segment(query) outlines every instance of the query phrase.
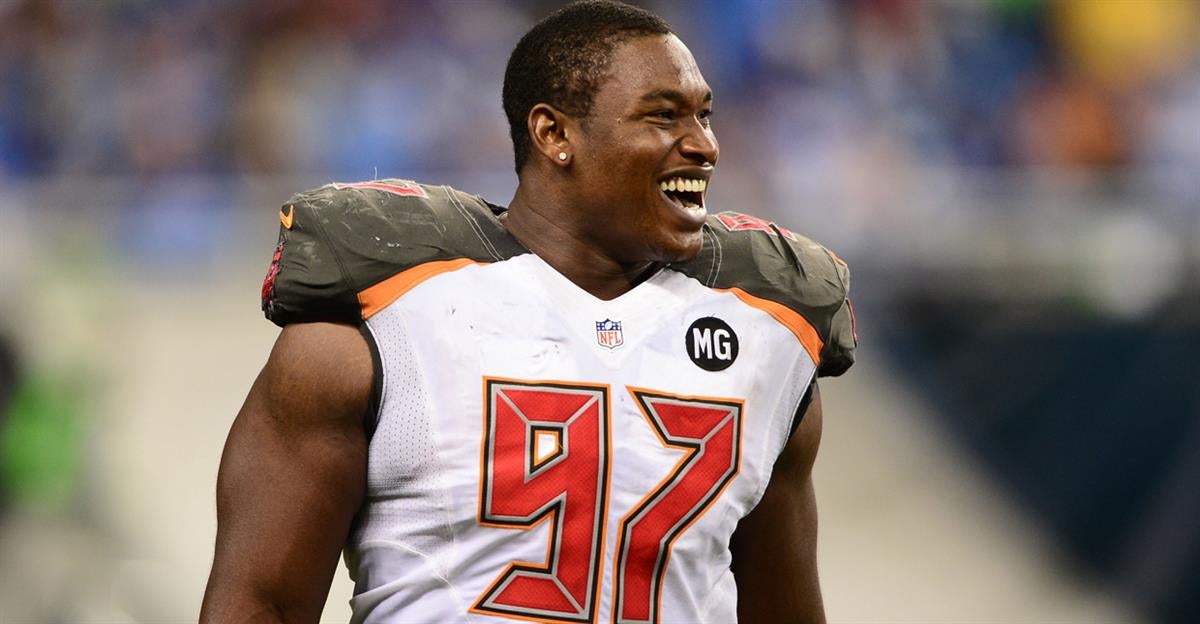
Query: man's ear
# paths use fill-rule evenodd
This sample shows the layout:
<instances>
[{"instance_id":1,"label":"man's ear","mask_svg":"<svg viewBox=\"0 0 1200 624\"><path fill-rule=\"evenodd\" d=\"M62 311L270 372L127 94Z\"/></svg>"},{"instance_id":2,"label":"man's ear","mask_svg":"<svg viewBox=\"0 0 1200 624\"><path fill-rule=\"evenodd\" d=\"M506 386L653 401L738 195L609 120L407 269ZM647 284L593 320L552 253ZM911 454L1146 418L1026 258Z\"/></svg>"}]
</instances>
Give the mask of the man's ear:
<instances>
[{"instance_id":1,"label":"man's ear","mask_svg":"<svg viewBox=\"0 0 1200 624\"><path fill-rule=\"evenodd\" d=\"M553 164L564 168L570 164L573 159L572 147L570 139L574 132L573 120L567 115L549 104L540 103L531 108L527 120L528 129L534 151L546 158Z\"/></svg>"}]
</instances>

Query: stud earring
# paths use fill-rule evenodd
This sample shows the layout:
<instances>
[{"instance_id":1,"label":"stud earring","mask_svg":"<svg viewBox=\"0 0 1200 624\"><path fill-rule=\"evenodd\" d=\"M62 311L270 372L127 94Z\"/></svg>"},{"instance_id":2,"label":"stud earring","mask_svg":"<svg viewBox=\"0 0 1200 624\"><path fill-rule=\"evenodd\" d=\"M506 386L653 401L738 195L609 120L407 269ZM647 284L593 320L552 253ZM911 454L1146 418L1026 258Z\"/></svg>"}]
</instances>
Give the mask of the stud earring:
<instances>
[{"instance_id":1,"label":"stud earring","mask_svg":"<svg viewBox=\"0 0 1200 624\"><path fill-rule=\"evenodd\" d=\"M566 161L568 157L567 153L565 152L560 152L558 155L558 159L561 161Z\"/></svg>"}]
</instances>

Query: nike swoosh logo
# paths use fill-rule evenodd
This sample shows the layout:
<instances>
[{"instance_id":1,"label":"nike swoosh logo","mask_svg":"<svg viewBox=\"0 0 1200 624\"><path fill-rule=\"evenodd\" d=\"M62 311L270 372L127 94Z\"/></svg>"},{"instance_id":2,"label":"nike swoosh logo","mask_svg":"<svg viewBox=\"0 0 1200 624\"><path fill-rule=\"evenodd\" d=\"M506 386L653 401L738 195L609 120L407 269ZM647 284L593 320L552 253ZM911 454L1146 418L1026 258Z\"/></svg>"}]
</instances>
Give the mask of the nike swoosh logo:
<instances>
[{"instance_id":1,"label":"nike swoosh logo","mask_svg":"<svg viewBox=\"0 0 1200 624\"><path fill-rule=\"evenodd\" d=\"M280 221L285 228L290 230L292 228L294 217L294 210L292 205L289 205L280 210Z\"/></svg>"}]
</instances>

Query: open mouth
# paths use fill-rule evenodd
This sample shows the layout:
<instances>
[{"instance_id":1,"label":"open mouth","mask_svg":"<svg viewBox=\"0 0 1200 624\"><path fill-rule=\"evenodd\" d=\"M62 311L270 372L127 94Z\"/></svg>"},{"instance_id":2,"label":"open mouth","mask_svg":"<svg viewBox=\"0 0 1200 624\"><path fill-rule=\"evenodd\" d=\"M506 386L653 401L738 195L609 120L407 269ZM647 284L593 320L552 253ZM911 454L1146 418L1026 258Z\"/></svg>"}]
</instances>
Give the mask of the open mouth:
<instances>
[{"instance_id":1,"label":"open mouth","mask_svg":"<svg viewBox=\"0 0 1200 624\"><path fill-rule=\"evenodd\" d=\"M706 180L696 178L674 177L659 183L660 189L669 199L686 209L693 210L702 208L704 204L703 198L707 185Z\"/></svg>"}]
</instances>

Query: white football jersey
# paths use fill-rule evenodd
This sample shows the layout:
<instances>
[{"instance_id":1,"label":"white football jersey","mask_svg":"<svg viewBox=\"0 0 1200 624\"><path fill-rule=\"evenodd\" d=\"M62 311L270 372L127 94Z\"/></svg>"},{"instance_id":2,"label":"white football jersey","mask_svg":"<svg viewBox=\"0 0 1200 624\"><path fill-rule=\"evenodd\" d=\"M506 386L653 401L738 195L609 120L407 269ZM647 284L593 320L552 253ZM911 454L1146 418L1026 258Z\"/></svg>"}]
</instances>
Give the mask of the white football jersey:
<instances>
[{"instance_id":1,"label":"white football jersey","mask_svg":"<svg viewBox=\"0 0 1200 624\"><path fill-rule=\"evenodd\" d=\"M780 256L805 280L820 279L823 294L845 266L821 248L810 249L829 264L802 270L806 239L728 212L706 229L706 254L689 266L665 268L615 300L598 300L512 241L495 222L495 208L449 189L392 181L321 189L293 200L263 296L269 317L281 323L322 319L350 289L376 358L378 395L369 450L366 499L344 553L355 587L353 622L735 622L737 597L728 542L739 522L760 501L808 386L817 374L848 367L854 345L842 277L833 300L808 308L750 280L742 285L720 266L762 262L721 242L731 235L765 237ZM439 252L401 258L368 254L329 230L362 212L365 198L390 211L405 233L388 239L412 246L411 224L428 222L443 232ZM460 222L462 237L453 243L449 222ZM803 253L781 253L778 243L796 246Z\"/></svg>"}]
</instances>

